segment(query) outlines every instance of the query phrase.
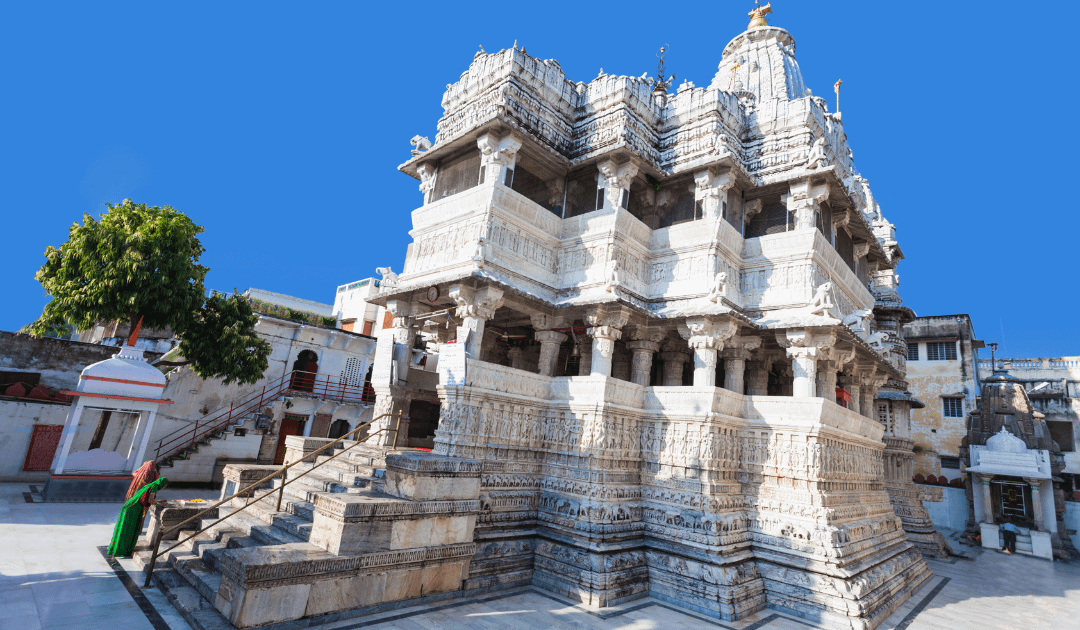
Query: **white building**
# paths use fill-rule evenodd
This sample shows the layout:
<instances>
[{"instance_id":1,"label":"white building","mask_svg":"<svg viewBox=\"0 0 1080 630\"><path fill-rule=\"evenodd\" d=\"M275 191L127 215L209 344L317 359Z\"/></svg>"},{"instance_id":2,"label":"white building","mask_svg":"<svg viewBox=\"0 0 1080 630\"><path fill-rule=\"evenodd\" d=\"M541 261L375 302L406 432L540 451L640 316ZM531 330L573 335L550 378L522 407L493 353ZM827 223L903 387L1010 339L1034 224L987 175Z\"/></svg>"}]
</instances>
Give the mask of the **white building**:
<instances>
[{"instance_id":1,"label":"white building","mask_svg":"<svg viewBox=\"0 0 1080 630\"><path fill-rule=\"evenodd\" d=\"M367 335L373 335L377 330L382 328L385 308L367 300L372 296L377 295L379 288L380 280L373 278L368 278L344 285L340 285L337 289L333 310L333 314L337 317L342 329L361 333Z\"/></svg>"}]
</instances>

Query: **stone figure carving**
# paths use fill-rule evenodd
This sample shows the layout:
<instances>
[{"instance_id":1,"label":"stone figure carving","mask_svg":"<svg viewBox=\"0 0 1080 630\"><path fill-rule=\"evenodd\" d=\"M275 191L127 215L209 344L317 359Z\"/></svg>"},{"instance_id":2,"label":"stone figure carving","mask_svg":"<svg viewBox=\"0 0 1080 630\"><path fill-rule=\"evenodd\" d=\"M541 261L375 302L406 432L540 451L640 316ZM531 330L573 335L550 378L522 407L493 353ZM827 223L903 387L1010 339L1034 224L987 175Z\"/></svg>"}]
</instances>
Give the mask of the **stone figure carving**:
<instances>
[{"instance_id":1,"label":"stone figure carving","mask_svg":"<svg viewBox=\"0 0 1080 630\"><path fill-rule=\"evenodd\" d=\"M888 337L888 333L884 331L878 331L869 335L867 342L872 346L880 351Z\"/></svg>"},{"instance_id":2,"label":"stone figure carving","mask_svg":"<svg viewBox=\"0 0 1080 630\"><path fill-rule=\"evenodd\" d=\"M399 280L398 274L394 273L390 267L381 267L376 269L376 273L379 273L382 277L380 284L381 289L385 289L398 286Z\"/></svg>"},{"instance_id":3,"label":"stone figure carving","mask_svg":"<svg viewBox=\"0 0 1080 630\"><path fill-rule=\"evenodd\" d=\"M412 149L411 154L415 156L419 155L431 149L432 144L428 138L418 135L413 137L410 141L414 148Z\"/></svg>"},{"instance_id":4,"label":"stone figure carving","mask_svg":"<svg viewBox=\"0 0 1080 630\"><path fill-rule=\"evenodd\" d=\"M825 139L823 135L815 140L810 152L806 167L808 169L814 169L828 160L825 151Z\"/></svg>"},{"instance_id":5,"label":"stone figure carving","mask_svg":"<svg viewBox=\"0 0 1080 630\"><path fill-rule=\"evenodd\" d=\"M708 299L714 303L718 302L720 298L726 294L727 273L724 271L718 271L714 277L712 287L708 295Z\"/></svg>"},{"instance_id":6,"label":"stone figure carving","mask_svg":"<svg viewBox=\"0 0 1080 630\"><path fill-rule=\"evenodd\" d=\"M476 245L472 260L478 261L481 267L486 258L487 248L487 242L484 237L480 237L477 242Z\"/></svg>"},{"instance_id":7,"label":"stone figure carving","mask_svg":"<svg viewBox=\"0 0 1080 630\"><path fill-rule=\"evenodd\" d=\"M825 282L817 287L817 289L809 305L809 311L811 314L831 317L835 306L831 294L833 284L830 282Z\"/></svg>"},{"instance_id":8,"label":"stone figure carving","mask_svg":"<svg viewBox=\"0 0 1080 630\"><path fill-rule=\"evenodd\" d=\"M868 308L854 311L843 318L842 323L850 328L854 331L868 333L870 329L869 321L872 317L872 309Z\"/></svg>"},{"instance_id":9,"label":"stone figure carving","mask_svg":"<svg viewBox=\"0 0 1080 630\"><path fill-rule=\"evenodd\" d=\"M607 264L605 275L605 290L608 292L615 292L615 288L620 284L620 279L618 263L617 259L612 259Z\"/></svg>"}]
</instances>

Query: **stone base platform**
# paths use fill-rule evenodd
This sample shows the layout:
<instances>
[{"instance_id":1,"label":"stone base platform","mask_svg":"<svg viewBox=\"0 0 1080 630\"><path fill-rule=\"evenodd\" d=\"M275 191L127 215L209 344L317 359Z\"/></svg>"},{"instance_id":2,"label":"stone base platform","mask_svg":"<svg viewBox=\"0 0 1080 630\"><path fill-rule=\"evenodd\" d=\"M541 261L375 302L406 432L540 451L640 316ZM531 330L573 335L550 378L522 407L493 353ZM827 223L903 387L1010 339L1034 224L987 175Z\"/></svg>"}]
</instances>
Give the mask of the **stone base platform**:
<instances>
[{"instance_id":1,"label":"stone base platform","mask_svg":"<svg viewBox=\"0 0 1080 630\"><path fill-rule=\"evenodd\" d=\"M132 480L132 475L50 475L41 493L42 498L46 502L93 503L106 502L123 502Z\"/></svg>"}]
</instances>

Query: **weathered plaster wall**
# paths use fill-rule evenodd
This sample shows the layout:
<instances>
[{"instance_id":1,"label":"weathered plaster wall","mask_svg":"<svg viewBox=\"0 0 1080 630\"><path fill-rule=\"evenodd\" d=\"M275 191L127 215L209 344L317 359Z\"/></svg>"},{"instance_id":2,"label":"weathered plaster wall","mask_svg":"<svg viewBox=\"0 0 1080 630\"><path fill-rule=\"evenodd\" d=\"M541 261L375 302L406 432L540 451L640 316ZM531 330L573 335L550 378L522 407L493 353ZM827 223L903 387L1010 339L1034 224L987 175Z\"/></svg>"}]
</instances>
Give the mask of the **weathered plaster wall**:
<instances>
[{"instance_id":1,"label":"weathered plaster wall","mask_svg":"<svg viewBox=\"0 0 1080 630\"><path fill-rule=\"evenodd\" d=\"M107 359L118 352L120 348L59 339L47 338L36 339L27 335L0 331L0 371L36 372L41 374L40 383L52 389L74 389L77 385L81 370L88 365Z\"/></svg>"},{"instance_id":2,"label":"weathered plaster wall","mask_svg":"<svg viewBox=\"0 0 1080 630\"><path fill-rule=\"evenodd\" d=\"M934 526L940 529L963 530L966 526L968 515L969 505L963 488L936 487L932 486L918 485L921 494L926 493L936 494L940 491L941 499L937 501L924 500L923 504L929 513Z\"/></svg>"},{"instance_id":3,"label":"weathered plaster wall","mask_svg":"<svg viewBox=\"0 0 1080 630\"><path fill-rule=\"evenodd\" d=\"M1072 501L1065 502L1065 526L1067 530L1071 531L1070 537L1074 547L1080 549L1080 502Z\"/></svg>"},{"instance_id":4,"label":"weathered plaster wall","mask_svg":"<svg viewBox=\"0 0 1080 630\"><path fill-rule=\"evenodd\" d=\"M925 404L925 408L912 410L912 437L915 442L914 473L941 475L940 456L958 457L960 442L966 433L966 416L974 407L979 392L977 355L972 343L975 333L967 315L947 315L917 318L904 326L904 333L908 343L919 343L919 361L907 361L907 377L912 394ZM957 360L927 360L927 342L957 339ZM944 417L943 397L963 396L963 417ZM957 469L945 469L945 475L951 478L960 476Z\"/></svg>"},{"instance_id":5,"label":"weathered plaster wall","mask_svg":"<svg viewBox=\"0 0 1080 630\"><path fill-rule=\"evenodd\" d=\"M71 405L36 401L0 400L0 481L42 481L48 478L48 472L22 472L34 425L63 425Z\"/></svg>"}]
</instances>

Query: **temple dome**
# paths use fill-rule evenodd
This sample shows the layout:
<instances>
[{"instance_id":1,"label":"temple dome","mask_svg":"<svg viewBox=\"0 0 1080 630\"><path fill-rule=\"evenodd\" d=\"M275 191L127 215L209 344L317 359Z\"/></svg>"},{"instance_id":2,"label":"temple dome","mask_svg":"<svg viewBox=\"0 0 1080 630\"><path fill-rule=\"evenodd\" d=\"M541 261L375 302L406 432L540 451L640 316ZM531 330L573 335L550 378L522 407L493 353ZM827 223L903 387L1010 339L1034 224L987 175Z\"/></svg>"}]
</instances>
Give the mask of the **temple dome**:
<instances>
[{"instance_id":1,"label":"temple dome","mask_svg":"<svg viewBox=\"0 0 1080 630\"><path fill-rule=\"evenodd\" d=\"M1003 426L999 432L987 439L986 444L987 448L992 451L1003 452L1022 453L1026 452L1027 447L1024 441L1013 435Z\"/></svg>"},{"instance_id":2,"label":"temple dome","mask_svg":"<svg viewBox=\"0 0 1080 630\"><path fill-rule=\"evenodd\" d=\"M728 91L747 92L754 94L758 102L775 98L790 100L802 98L809 95L795 56L795 42L793 36L785 29L773 26L764 26L750 29L736 36L725 46L718 71L709 88Z\"/></svg>"},{"instance_id":3,"label":"temple dome","mask_svg":"<svg viewBox=\"0 0 1080 630\"><path fill-rule=\"evenodd\" d=\"M119 353L108 359L90 365L82 370L77 391L83 393L127 397L160 399L166 384L166 377L162 372L148 364L142 356L142 352L125 345Z\"/></svg>"}]
</instances>

